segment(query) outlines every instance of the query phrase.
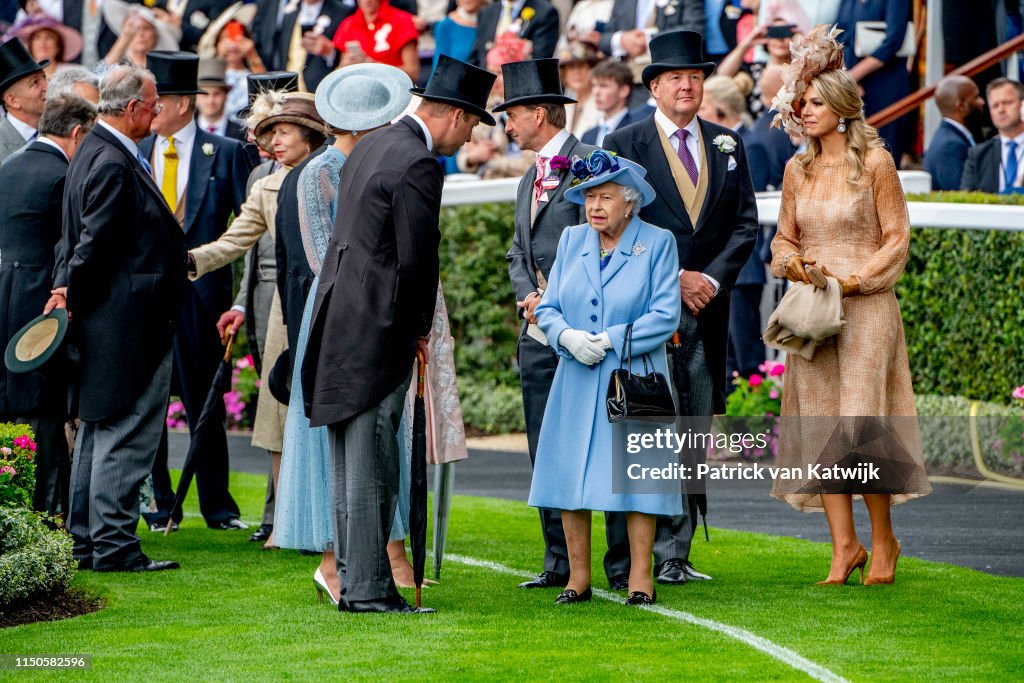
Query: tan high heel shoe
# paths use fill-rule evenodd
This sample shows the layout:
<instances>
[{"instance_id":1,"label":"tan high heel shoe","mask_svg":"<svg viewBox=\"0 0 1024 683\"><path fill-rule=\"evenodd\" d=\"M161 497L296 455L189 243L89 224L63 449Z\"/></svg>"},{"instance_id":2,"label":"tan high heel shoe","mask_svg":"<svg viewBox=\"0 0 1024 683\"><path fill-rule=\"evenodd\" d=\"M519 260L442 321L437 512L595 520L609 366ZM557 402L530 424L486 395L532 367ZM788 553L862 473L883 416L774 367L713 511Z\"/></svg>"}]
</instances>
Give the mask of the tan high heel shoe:
<instances>
[{"instance_id":1,"label":"tan high heel shoe","mask_svg":"<svg viewBox=\"0 0 1024 683\"><path fill-rule=\"evenodd\" d=\"M897 540L897 548L896 557L893 566L893 570L892 574L885 576L871 576L870 574L862 580L863 585L870 585L893 584L895 579L895 574L896 564L900 555L901 549L901 543Z\"/></svg>"},{"instance_id":2,"label":"tan high heel shoe","mask_svg":"<svg viewBox=\"0 0 1024 683\"><path fill-rule=\"evenodd\" d=\"M865 548L861 546L852 564L848 569L843 580L826 580L815 583L817 585L845 585L855 570L860 569L862 583L864 580L864 570L868 560L868 554Z\"/></svg>"}]
</instances>

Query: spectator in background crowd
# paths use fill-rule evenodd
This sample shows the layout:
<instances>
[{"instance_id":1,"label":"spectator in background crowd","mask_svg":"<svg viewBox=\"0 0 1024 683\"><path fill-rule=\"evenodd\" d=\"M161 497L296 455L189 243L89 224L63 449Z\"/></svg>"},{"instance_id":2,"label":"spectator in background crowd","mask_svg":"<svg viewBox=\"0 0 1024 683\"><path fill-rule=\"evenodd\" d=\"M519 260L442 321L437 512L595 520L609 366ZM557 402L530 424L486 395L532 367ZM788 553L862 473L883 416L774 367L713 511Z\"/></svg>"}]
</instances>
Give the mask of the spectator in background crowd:
<instances>
[{"instance_id":1,"label":"spectator in background crowd","mask_svg":"<svg viewBox=\"0 0 1024 683\"><path fill-rule=\"evenodd\" d=\"M745 36L721 63L716 71L719 75L734 76L740 73L748 73L753 80L753 87L749 89L748 108L755 119L770 108L771 96L767 101L770 105L764 105L760 90L761 73L768 67L781 68L791 61L790 42L797 33L796 26L781 18L774 18L769 25L761 25ZM764 44L768 57L768 62L752 61L748 58L752 47Z\"/></svg>"},{"instance_id":2,"label":"spectator in background crowd","mask_svg":"<svg viewBox=\"0 0 1024 683\"><path fill-rule=\"evenodd\" d=\"M5 349L14 332L38 316L44 304L50 299L56 249L61 238L64 185L70 159L97 119L95 107L76 95L66 94L49 99L39 123L40 137L28 145L27 150L0 167L0 251L5 259L0 262L0 296L6 303L0 310L0 341ZM68 417L67 370L54 357L45 369L15 375L5 367L0 367L0 422L25 423L31 427L37 444L35 483L32 508L54 516L68 514L70 473L69 446L64 427Z\"/></svg>"},{"instance_id":3,"label":"spectator in background crowd","mask_svg":"<svg viewBox=\"0 0 1024 683\"><path fill-rule=\"evenodd\" d=\"M532 43L532 57L536 59L553 57L559 37L560 23L558 11L546 0L497 0L481 10L476 38L469 63L479 67L485 67L487 53L503 33L510 32Z\"/></svg>"},{"instance_id":4,"label":"spectator in background crowd","mask_svg":"<svg viewBox=\"0 0 1024 683\"><path fill-rule=\"evenodd\" d=\"M600 114L600 121L597 126L587 130L580 138L582 142L600 147L606 135L635 121L628 105L632 89L632 72L626 65L611 59L599 63L593 70L591 76L591 90L594 103Z\"/></svg>"},{"instance_id":5,"label":"spectator in background crowd","mask_svg":"<svg viewBox=\"0 0 1024 683\"><path fill-rule=\"evenodd\" d=\"M331 40L339 30L344 20L361 15L358 9L354 10L352 3L345 4L339 0L303 0L297 3L289 3L282 17L279 31L277 53L282 55L283 69L300 74L300 91L314 92L321 80L337 66L338 60ZM388 24L382 17L380 31L386 33ZM399 38L396 34L387 39Z\"/></svg>"},{"instance_id":6,"label":"spectator in background crowd","mask_svg":"<svg viewBox=\"0 0 1024 683\"><path fill-rule=\"evenodd\" d=\"M594 101L592 93L592 74L594 66L601 61L601 56L594 47L581 41L570 43L567 51L559 54L561 81L567 95L577 101L566 105L567 129L577 137L598 124L601 116Z\"/></svg>"},{"instance_id":7,"label":"spectator in background crowd","mask_svg":"<svg viewBox=\"0 0 1024 683\"><path fill-rule=\"evenodd\" d=\"M116 41L116 36L102 13L102 2L89 2L85 0L53 0L43 3L32 0L17 0L22 9L17 16L19 21L30 15L46 14L67 27L78 32L84 40L80 61L84 66L90 67L101 61Z\"/></svg>"},{"instance_id":8,"label":"spectator in background crowd","mask_svg":"<svg viewBox=\"0 0 1024 683\"><path fill-rule=\"evenodd\" d=\"M198 85L203 92L196 95L196 121L199 128L209 133L236 140L245 145L248 137L246 128L230 119L227 114L226 107L227 99L230 89L225 77L226 73L225 62L218 59L201 59L198 71ZM250 166L255 166L258 162L258 154L249 154ZM251 145L250 149L257 149Z\"/></svg>"},{"instance_id":9,"label":"spectator in background crowd","mask_svg":"<svg viewBox=\"0 0 1024 683\"><path fill-rule=\"evenodd\" d=\"M236 4L228 8L209 25L199 41L197 52L202 59L221 59L225 64L224 79L230 89L224 106L228 116L243 129L245 123L235 115L249 104L247 81L247 75L266 73L266 67L252 38L250 28L254 20L256 6L251 4L242 5ZM249 147L258 149L254 145Z\"/></svg>"},{"instance_id":10,"label":"spectator in background crowd","mask_svg":"<svg viewBox=\"0 0 1024 683\"><path fill-rule=\"evenodd\" d=\"M30 15L11 28L11 33L15 34L27 47L33 58L38 62L49 61L44 71L48 79L53 77L59 70L65 68L67 63L74 62L82 54L83 40L81 34L46 15Z\"/></svg>"},{"instance_id":11,"label":"spectator in background crowd","mask_svg":"<svg viewBox=\"0 0 1024 683\"><path fill-rule=\"evenodd\" d=\"M1000 135L974 147L968 152L960 189L993 193L1020 193L1024 168L1024 126L1021 109L1024 98L1024 85L1017 81L1001 78L990 82L985 90L990 116Z\"/></svg>"},{"instance_id":12,"label":"spectator in background crowd","mask_svg":"<svg viewBox=\"0 0 1024 683\"><path fill-rule=\"evenodd\" d=\"M181 33L180 29L160 20L154 12L148 8L140 5L133 5L121 0L104 0L102 8L104 18L118 36L116 41L104 58L105 64L114 65L126 58L134 65L145 68L147 54L152 51L177 51Z\"/></svg>"},{"instance_id":13,"label":"spectator in background crowd","mask_svg":"<svg viewBox=\"0 0 1024 683\"><path fill-rule=\"evenodd\" d=\"M37 127L44 108L47 86L46 76L43 72L43 66L32 59L24 45L17 39L12 39L0 45L0 100L6 116L0 122L0 163L37 136Z\"/></svg>"},{"instance_id":14,"label":"spectator in background crowd","mask_svg":"<svg viewBox=\"0 0 1024 683\"><path fill-rule=\"evenodd\" d=\"M772 127L774 115L768 112L772 104L772 100L783 85L782 67L769 66L762 72L759 84L762 106L766 113L757 119L743 138L747 153L755 192L764 191L775 191L781 188L786 164L796 151L796 146L788 134L781 129Z\"/></svg>"},{"instance_id":15,"label":"spectator in background crowd","mask_svg":"<svg viewBox=\"0 0 1024 683\"><path fill-rule=\"evenodd\" d=\"M476 36L480 11L485 0L457 0L455 9L434 26L435 48L432 63L432 70L436 65L439 57L442 53L463 61L467 61L472 54Z\"/></svg>"},{"instance_id":16,"label":"spectator in background crowd","mask_svg":"<svg viewBox=\"0 0 1024 683\"><path fill-rule=\"evenodd\" d=\"M169 3L166 9L160 7L152 0L143 0L143 4L153 4L158 18L181 29L180 49L184 51L196 52L198 43L208 27L230 6L234 4L235 0L187 0L180 9L172 10Z\"/></svg>"},{"instance_id":17,"label":"spectator in background crowd","mask_svg":"<svg viewBox=\"0 0 1024 683\"><path fill-rule=\"evenodd\" d=\"M412 14L391 6L388 0L357 0L357 11L343 20L333 38L333 44L340 54L340 66L358 63L375 62L398 67L407 73L414 82L418 79L420 66L417 45L419 33L414 23ZM321 56L326 56L323 41L313 51Z\"/></svg>"},{"instance_id":18,"label":"spectator in background crowd","mask_svg":"<svg viewBox=\"0 0 1024 683\"><path fill-rule=\"evenodd\" d=\"M947 76L938 82L935 93L935 104L944 118L932 139L925 154L924 165L926 171L932 175L932 190L960 190L964 166L969 150L975 146L973 135L967 126L967 119L973 114L982 110L985 104L974 81L965 76Z\"/></svg>"},{"instance_id":19,"label":"spectator in background crowd","mask_svg":"<svg viewBox=\"0 0 1024 683\"><path fill-rule=\"evenodd\" d=\"M75 94L85 99L95 105L99 103L99 77L94 73L83 67L77 66L71 66L61 71L48 81L47 88L47 99L51 99L60 95Z\"/></svg>"},{"instance_id":20,"label":"spectator in background crowd","mask_svg":"<svg viewBox=\"0 0 1024 683\"><path fill-rule=\"evenodd\" d=\"M845 32L839 37L843 44L845 67L864 92L864 116L868 118L910 93L906 56L899 56L911 17L911 0L841 0L836 25ZM905 120L900 118L879 128L878 133L885 141L898 169L905 149ZM871 49L859 50L857 36L858 24L871 21L885 22L884 38ZM862 41L866 49L867 41Z\"/></svg>"},{"instance_id":21,"label":"spectator in background crowd","mask_svg":"<svg viewBox=\"0 0 1024 683\"><path fill-rule=\"evenodd\" d=\"M679 29L693 31L703 35L705 30L705 17L704 0L670 0L666 2L655 0L615 0L610 17L600 39L600 49L606 55L620 59L628 59L634 66L634 82L642 80L640 72L645 64L650 63L649 40L656 33Z\"/></svg>"}]
</instances>

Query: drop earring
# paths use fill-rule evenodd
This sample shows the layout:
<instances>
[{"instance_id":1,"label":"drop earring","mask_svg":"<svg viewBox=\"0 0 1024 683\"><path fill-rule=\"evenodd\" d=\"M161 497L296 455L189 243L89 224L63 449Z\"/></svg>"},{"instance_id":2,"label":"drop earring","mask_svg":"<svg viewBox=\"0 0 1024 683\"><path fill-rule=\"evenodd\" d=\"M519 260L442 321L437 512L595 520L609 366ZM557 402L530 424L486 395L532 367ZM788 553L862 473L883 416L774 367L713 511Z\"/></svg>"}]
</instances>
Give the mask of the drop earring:
<instances>
[{"instance_id":1,"label":"drop earring","mask_svg":"<svg viewBox=\"0 0 1024 683\"><path fill-rule=\"evenodd\" d=\"M844 133L847 131L846 120L845 118L839 118L839 124L837 129L839 133Z\"/></svg>"}]
</instances>

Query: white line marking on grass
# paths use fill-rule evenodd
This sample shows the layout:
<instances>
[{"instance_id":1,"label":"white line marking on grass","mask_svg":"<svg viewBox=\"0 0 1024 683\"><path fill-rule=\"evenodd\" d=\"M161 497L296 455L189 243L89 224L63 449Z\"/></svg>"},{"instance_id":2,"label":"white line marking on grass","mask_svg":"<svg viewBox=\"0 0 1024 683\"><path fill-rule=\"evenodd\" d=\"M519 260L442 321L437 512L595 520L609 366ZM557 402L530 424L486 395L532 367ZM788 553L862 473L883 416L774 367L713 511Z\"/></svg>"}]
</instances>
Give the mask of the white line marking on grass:
<instances>
[{"instance_id":1,"label":"white line marking on grass","mask_svg":"<svg viewBox=\"0 0 1024 683\"><path fill-rule=\"evenodd\" d=\"M694 615L690 613L656 605L641 608L659 615L718 632L764 653L771 657L824 683L850 683L845 678L783 646L778 645L767 639L744 629ZM531 578L535 575L492 562L455 554L446 554L445 558L465 565L487 569L496 572L524 578ZM592 589L595 596L613 602L622 602L622 597L615 593L599 589Z\"/></svg>"}]
</instances>

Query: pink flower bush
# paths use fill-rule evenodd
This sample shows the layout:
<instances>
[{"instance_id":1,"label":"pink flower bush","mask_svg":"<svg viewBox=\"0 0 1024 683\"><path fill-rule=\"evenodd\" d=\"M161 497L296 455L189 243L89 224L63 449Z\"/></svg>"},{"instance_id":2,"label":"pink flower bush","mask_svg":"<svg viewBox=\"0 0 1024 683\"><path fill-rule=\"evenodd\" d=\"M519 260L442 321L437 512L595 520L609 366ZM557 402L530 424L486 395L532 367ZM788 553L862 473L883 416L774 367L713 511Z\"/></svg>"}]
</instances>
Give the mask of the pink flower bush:
<instances>
[{"instance_id":1,"label":"pink flower bush","mask_svg":"<svg viewBox=\"0 0 1024 683\"><path fill-rule=\"evenodd\" d=\"M756 373L751 375L748 381L751 387L757 387L763 384L764 378L760 375Z\"/></svg>"},{"instance_id":2,"label":"pink flower bush","mask_svg":"<svg viewBox=\"0 0 1024 683\"><path fill-rule=\"evenodd\" d=\"M8 475L12 477L17 476L17 471L12 467L8 465L4 465L0 470L0 475Z\"/></svg>"},{"instance_id":3,"label":"pink flower bush","mask_svg":"<svg viewBox=\"0 0 1024 683\"><path fill-rule=\"evenodd\" d=\"M35 466L34 457L37 447L30 429L26 424L0 423L0 506L30 507L35 486Z\"/></svg>"},{"instance_id":4,"label":"pink flower bush","mask_svg":"<svg viewBox=\"0 0 1024 683\"><path fill-rule=\"evenodd\" d=\"M1024 385L1022 385L1017 387L1013 390L1011 394L1012 398L1020 400L1024 400Z\"/></svg>"},{"instance_id":5,"label":"pink flower bush","mask_svg":"<svg viewBox=\"0 0 1024 683\"><path fill-rule=\"evenodd\" d=\"M36 452L36 444L30 436L26 435L22 435L14 440L14 446L17 448L25 448L32 452Z\"/></svg>"}]
</instances>

